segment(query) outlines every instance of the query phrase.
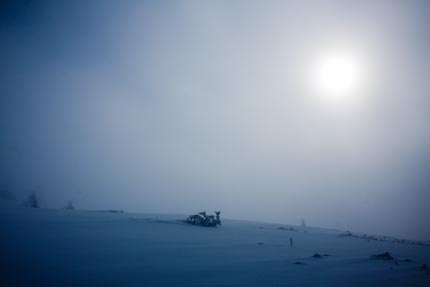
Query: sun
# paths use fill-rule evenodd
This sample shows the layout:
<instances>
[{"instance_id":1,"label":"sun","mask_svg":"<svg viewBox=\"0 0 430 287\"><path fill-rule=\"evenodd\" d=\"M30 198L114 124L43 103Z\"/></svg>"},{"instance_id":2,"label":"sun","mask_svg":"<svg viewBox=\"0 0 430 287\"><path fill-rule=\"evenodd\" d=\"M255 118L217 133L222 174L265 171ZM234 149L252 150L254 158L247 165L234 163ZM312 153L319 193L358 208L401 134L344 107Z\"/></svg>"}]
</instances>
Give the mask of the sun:
<instances>
[{"instance_id":1,"label":"sun","mask_svg":"<svg viewBox=\"0 0 430 287\"><path fill-rule=\"evenodd\" d=\"M353 54L341 51L342 52L337 51L323 55L315 61L312 71L313 75L312 76L315 91L325 99L336 100L346 100L357 94L362 83L362 73L359 60Z\"/></svg>"}]
</instances>

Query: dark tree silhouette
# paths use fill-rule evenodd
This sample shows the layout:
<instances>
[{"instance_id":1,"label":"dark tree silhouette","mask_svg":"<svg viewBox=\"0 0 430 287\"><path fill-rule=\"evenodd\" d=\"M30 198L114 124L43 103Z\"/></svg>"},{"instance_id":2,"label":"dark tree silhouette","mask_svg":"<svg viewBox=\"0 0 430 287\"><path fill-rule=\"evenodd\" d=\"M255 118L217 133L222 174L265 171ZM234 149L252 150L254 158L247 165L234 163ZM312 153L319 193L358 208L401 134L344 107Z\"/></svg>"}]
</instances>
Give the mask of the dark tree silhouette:
<instances>
[{"instance_id":1,"label":"dark tree silhouette","mask_svg":"<svg viewBox=\"0 0 430 287\"><path fill-rule=\"evenodd\" d=\"M301 219L300 222L301 220L301 225L302 227L306 227L306 224L304 219L302 217Z\"/></svg>"},{"instance_id":2,"label":"dark tree silhouette","mask_svg":"<svg viewBox=\"0 0 430 287\"><path fill-rule=\"evenodd\" d=\"M38 208L39 206L36 194L37 193L33 192L28 196L27 202L26 200L25 205L28 207L34 208Z\"/></svg>"},{"instance_id":3,"label":"dark tree silhouette","mask_svg":"<svg viewBox=\"0 0 430 287\"><path fill-rule=\"evenodd\" d=\"M73 201L68 201L68 202L65 208L67 210L74 210L75 208L72 202Z\"/></svg>"}]
</instances>

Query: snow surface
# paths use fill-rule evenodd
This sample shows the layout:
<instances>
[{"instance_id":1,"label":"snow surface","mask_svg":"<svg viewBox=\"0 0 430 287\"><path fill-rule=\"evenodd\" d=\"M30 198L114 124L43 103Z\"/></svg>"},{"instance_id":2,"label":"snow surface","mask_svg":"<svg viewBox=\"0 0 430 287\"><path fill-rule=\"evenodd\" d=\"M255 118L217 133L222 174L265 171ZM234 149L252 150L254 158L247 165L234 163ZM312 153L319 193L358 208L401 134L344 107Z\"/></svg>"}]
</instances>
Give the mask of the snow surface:
<instances>
[{"instance_id":1,"label":"snow surface","mask_svg":"<svg viewBox=\"0 0 430 287\"><path fill-rule=\"evenodd\" d=\"M419 267L430 262L430 246L367 239L354 236L340 236L344 231L232 220L223 220L222 227L208 228L190 225L183 222L185 215L163 215L41 209L18 207L3 203L0 207L0 286L7 286L384 286L430 286L430 275L426 275ZM370 259L371 255L389 251L399 261ZM316 253L321 254L321 258L311 257ZM290 247L290 236L294 246ZM406 258L412 262L403 262Z\"/></svg>"}]
</instances>

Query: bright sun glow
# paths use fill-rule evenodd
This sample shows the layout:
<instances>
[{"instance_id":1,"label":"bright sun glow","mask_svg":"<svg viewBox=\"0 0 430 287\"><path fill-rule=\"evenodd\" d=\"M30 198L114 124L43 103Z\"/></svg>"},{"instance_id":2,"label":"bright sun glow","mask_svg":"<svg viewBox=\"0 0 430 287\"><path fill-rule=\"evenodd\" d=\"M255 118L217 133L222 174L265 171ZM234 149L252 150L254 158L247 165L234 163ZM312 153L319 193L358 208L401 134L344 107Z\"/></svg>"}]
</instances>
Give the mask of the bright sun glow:
<instances>
[{"instance_id":1,"label":"bright sun glow","mask_svg":"<svg viewBox=\"0 0 430 287\"><path fill-rule=\"evenodd\" d=\"M349 54L337 52L338 53L328 54L323 56L314 64L313 73L314 73L313 78L316 92L324 97L324 98L332 100L346 100L357 93L361 84L361 71L359 61L353 56Z\"/></svg>"}]
</instances>

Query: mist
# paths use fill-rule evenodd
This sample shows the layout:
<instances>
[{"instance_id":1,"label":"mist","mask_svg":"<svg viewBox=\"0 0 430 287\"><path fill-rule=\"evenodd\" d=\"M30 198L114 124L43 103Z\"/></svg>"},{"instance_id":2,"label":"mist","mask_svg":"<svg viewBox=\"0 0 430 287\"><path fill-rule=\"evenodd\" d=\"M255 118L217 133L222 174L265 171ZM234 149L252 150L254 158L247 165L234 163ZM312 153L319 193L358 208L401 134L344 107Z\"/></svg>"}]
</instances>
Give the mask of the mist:
<instances>
[{"instance_id":1,"label":"mist","mask_svg":"<svg viewBox=\"0 0 430 287\"><path fill-rule=\"evenodd\" d=\"M189 214L201 211L221 210L224 217L230 218L296 224L303 218L307 225L430 240L429 210L430 198L430 34L429 1L238 1L3 1L0 7L0 188L14 193L18 201L36 190L42 207L62 208L70 199L78 209L121 209L132 212ZM318 53L331 47L347 47L360 52L364 59L366 84L356 102L342 105L330 105L316 98L309 86L308 71Z\"/></svg>"}]
</instances>

